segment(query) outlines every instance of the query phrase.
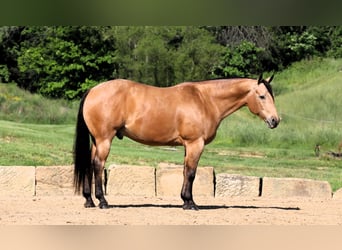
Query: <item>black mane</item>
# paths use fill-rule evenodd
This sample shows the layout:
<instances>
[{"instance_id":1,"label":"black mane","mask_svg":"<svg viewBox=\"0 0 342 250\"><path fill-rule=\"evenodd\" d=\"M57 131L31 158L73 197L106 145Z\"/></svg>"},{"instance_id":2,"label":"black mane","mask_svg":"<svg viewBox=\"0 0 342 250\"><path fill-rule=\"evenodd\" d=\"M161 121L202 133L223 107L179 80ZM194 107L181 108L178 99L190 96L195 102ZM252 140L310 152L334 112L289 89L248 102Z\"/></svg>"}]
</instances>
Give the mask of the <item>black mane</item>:
<instances>
[{"instance_id":1,"label":"black mane","mask_svg":"<svg viewBox=\"0 0 342 250\"><path fill-rule=\"evenodd\" d=\"M263 83L272 97L274 101L274 96L271 84L267 81L264 79L263 80L262 78L261 83Z\"/></svg>"},{"instance_id":2,"label":"black mane","mask_svg":"<svg viewBox=\"0 0 342 250\"><path fill-rule=\"evenodd\" d=\"M199 83L207 81L220 80L225 80L242 79L252 79L254 78L244 77L237 77L233 76L231 77L221 77L215 78L204 80L200 80L190 81L194 83ZM270 94L274 101L274 96L271 84L270 83L272 79L268 82L268 81L262 78L258 80L258 84L263 83Z\"/></svg>"}]
</instances>

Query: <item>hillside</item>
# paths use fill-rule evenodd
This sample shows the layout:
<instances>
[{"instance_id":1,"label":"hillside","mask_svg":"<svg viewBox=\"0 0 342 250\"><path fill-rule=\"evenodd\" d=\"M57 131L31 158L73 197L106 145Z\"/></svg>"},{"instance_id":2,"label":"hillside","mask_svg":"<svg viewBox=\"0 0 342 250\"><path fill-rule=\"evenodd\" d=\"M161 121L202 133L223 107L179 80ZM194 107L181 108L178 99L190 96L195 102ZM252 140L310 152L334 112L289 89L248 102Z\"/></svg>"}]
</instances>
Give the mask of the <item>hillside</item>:
<instances>
[{"instance_id":1,"label":"hillside","mask_svg":"<svg viewBox=\"0 0 342 250\"><path fill-rule=\"evenodd\" d=\"M256 118L250 114L247 110L237 112L225 122L220 130L220 139L225 140L228 138L232 144L245 145L271 145L279 147L313 147L317 144L323 145L327 149L335 150L338 144L342 139L342 92L342 60L324 59L318 59L311 61L304 61L293 64L288 70L275 74L273 85L276 97L276 104L278 112L282 119L280 124L277 129L270 131L264 128L266 126L261 122L255 122Z\"/></svg>"},{"instance_id":2,"label":"hillside","mask_svg":"<svg viewBox=\"0 0 342 250\"><path fill-rule=\"evenodd\" d=\"M37 94L33 94L29 92L19 88L14 84L6 84L0 83L0 120L4 120L27 123L48 124L62 124L73 123L75 122L77 102L72 103L65 100L54 100L45 98Z\"/></svg>"},{"instance_id":3,"label":"hillside","mask_svg":"<svg viewBox=\"0 0 342 250\"><path fill-rule=\"evenodd\" d=\"M341 121L342 102L339 92L341 88L342 76L342 60L317 60L313 61L304 61L294 65L287 70L275 75L274 86L277 107L282 120L279 126L272 130L268 129L264 122L250 113L246 107L227 118L220 126L217 137L212 144L207 146L201 158L200 166L214 166L217 173L224 172L256 176L309 178L329 181L335 191L342 186L342 176L340 160L326 157L325 153L329 151L336 151L338 142L342 140ZM49 100L19 89L14 85L0 84L0 165L6 166L19 165L37 166L42 165L67 165L72 164L72 156L73 138L78 102L72 103L61 100ZM114 140L107 164L126 164L155 166L162 162L182 164L184 153L182 148L149 147L133 142L126 138L122 141ZM317 158L314 152L315 144L321 144L321 157Z\"/></svg>"},{"instance_id":4,"label":"hillside","mask_svg":"<svg viewBox=\"0 0 342 250\"><path fill-rule=\"evenodd\" d=\"M342 120L341 112L342 108L341 88L342 80L342 60L328 59L315 59L313 60L305 60L294 64L285 71L276 73L273 82L273 86L276 97L276 104L278 112L282 119L280 126L274 130L268 130L263 122L259 121L257 117L250 114L248 110L244 108L227 118L219 128L217 139L213 142L217 145L243 146L254 145L262 145L282 147L313 147L317 144L323 145L328 149L335 149L337 144L342 140L342 134L341 130ZM32 94L19 88L13 84L0 84L0 120L12 121L23 123L48 124L74 124L79 101L71 102L60 100L46 99L37 94Z\"/></svg>"}]
</instances>

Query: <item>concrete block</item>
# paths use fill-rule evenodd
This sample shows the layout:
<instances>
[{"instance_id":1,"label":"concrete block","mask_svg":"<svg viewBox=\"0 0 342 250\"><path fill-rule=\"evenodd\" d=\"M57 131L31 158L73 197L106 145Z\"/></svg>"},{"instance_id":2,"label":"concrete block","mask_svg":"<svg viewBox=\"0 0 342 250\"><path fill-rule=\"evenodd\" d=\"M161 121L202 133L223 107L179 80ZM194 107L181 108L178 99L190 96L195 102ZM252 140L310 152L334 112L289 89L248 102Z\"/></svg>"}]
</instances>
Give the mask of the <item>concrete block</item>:
<instances>
[{"instance_id":1,"label":"concrete block","mask_svg":"<svg viewBox=\"0 0 342 250\"><path fill-rule=\"evenodd\" d=\"M333 199L340 200L342 200L342 188L341 188L337 190L333 193Z\"/></svg>"},{"instance_id":2,"label":"concrete block","mask_svg":"<svg viewBox=\"0 0 342 250\"><path fill-rule=\"evenodd\" d=\"M31 166L0 166L0 190L1 190L0 194L6 196L23 196L21 195L30 196L35 196L35 167Z\"/></svg>"},{"instance_id":3,"label":"concrete block","mask_svg":"<svg viewBox=\"0 0 342 250\"><path fill-rule=\"evenodd\" d=\"M235 196L244 197L258 197L260 192L260 178L251 176L244 176L233 174L222 173L216 175L216 188L215 197L231 197Z\"/></svg>"},{"instance_id":4,"label":"concrete block","mask_svg":"<svg viewBox=\"0 0 342 250\"><path fill-rule=\"evenodd\" d=\"M155 168L147 166L135 166L121 165L119 166L113 165L108 168L108 178L107 191L108 195L127 196L131 195L134 196L155 197Z\"/></svg>"},{"instance_id":5,"label":"concrete block","mask_svg":"<svg viewBox=\"0 0 342 250\"><path fill-rule=\"evenodd\" d=\"M73 178L73 166L42 166L36 167L36 195L38 196L43 195L41 196L48 195L74 195Z\"/></svg>"},{"instance_id":6,"label":"concrete block","mask_svg":"<svg viewBox=\"0 0 342 250\"><path fill-rule=\"evenodd\" d=\"M159 165L156 171L156 184L157 196L162 197L180 197L181 190L183 182L183 166L177 165ZM214 171L213 167L198 167L196 175L193 186L193 197L214 197Z\"/></svg>"},{"instance_id":7,"label":"concrete block","mask_svg":"<svg viewBox=\"0 0 342 250\"><path fill-rule=\"evenodd\" d=\"M328 199L332 198L332 190L330 184L326 181L319 181L307 179L293 178L276 178L264 177L262 187L262 196L265 197L277 198L298 197L317 198L324 199Z\"/></svg>"}]
</instances>

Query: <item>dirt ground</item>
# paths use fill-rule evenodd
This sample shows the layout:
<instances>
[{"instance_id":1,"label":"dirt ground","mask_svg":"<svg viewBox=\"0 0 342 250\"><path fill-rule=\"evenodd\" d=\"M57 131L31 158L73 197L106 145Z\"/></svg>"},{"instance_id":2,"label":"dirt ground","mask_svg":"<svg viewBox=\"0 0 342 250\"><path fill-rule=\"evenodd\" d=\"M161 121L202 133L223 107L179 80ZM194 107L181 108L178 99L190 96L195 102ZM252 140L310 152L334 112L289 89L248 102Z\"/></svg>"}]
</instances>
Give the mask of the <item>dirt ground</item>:
<instances>
[{"instance_id":1,"label":"dirt ground","mask_svg":"<svg viewBox=\"0 0 342 250\"><path fill-rule=\"evenodd\" d=\"M282 200L284 199L248 198L195 198L196 203L200 206L200 211L184 211L181 207L182 203L180 198L164 198L124 197L106 196L111 208L103 210L96 208L83 208L84 199L80 196L65 196L17 197L8 197L0 196L0 225L342 225L342 200L317 200L297 198Z\"/></svg>"}]
</instances>

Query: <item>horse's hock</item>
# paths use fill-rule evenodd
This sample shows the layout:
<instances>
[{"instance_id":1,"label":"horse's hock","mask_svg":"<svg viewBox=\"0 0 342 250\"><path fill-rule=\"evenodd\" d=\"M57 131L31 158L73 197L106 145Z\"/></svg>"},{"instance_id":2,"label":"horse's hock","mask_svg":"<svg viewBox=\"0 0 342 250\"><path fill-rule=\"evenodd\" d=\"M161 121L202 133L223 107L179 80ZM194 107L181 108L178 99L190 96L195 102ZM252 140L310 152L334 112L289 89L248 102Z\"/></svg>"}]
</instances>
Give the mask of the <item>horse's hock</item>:
<instances>
[{"instance_id":1,"label":"horse's hock","mask_svg":"<svg viewBox=\"0 0 342 250\"><path fill-rule=\"evenodd\" d=\"M325 181L320 181L296 178L279 178L244 176L224 173L216 174L213 167L198 167L196 177L194 184L194 197L228 197L252 197L283 198L298 197L324 199L342 199L342 193L341 189L336 191L333 197L330 184ZM112 165L108 169L108 175L107 194L118 196L169 197L179 197L183 179L183 167L179 165L167 164L160 163L156 168L147 166ZM5 196L21 196L74 195L73 180L73 166L0 166L0 195Z\"/></svg>"}]
</instances>

